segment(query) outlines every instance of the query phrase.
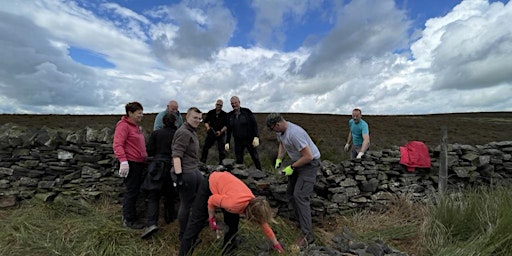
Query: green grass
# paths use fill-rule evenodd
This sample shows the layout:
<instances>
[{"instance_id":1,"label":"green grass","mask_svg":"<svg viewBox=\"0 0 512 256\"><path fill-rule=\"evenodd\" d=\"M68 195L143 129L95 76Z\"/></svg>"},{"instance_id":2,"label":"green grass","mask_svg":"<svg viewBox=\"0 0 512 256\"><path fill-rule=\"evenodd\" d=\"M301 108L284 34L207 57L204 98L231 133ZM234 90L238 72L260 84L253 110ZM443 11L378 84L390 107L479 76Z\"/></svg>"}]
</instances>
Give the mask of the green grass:
<instances>
[{"instance_id":1,"label":"green grass","mask_svg":"<svg viewBox=\"0 0 512 256\"><path fill-rule=\"evenodd\" d=\"M482 188L474 189L461 193L457 196L439 198L436 204L431 207L431 216L428 221L426 227L426 245L429 255L509 255L512 250L512 193L509 187L497 187L495 188Z\"/></svg>"},{"instance_id":2,"label":"green grass","mask_svg":"<svg viewBox=\"0 0 512 256\"><path fill-rule=\"evenodd\" d=\"M21 255L155 255L177 255L179 247L178 233L179 229L177 221L167 225L160 223L161 228L151 239L145 240L140 239L143 230L132 230L122 227L120 219L121 207L107 200L103 200L94 204L84 201L61 200L51 203L44 203L36 199L24 201L16 208L0 210L0 255ZM236 255L252 255L258 248L265 247L267 240L257 225L242 220L240 224L240 232L243 242ZM218 239L205 227L200 236L202 241L195 250L194 255L221 255L222 239ZM290 228L290 223L279 219L271 225L283 244L291 244L299 234L298 228ZM219 214L221 219L223 214Z\"/></svg>"},{"instance_id":3,"label":"green grass","mask_svg":"<svg viewBox=\"0 0 512 256\"><path fill-rule=\"evenodd\" d=\"M387 211L377 212L366 210L348 213L314 224L318 245L332 245L331 238L336 234L340 234L343 227L348 227L359 241L370 242L379 239L393 247L412 255L508 255L512 248L512 198L510 187L472 189L461 192L455 196L438 197L432 205L416 202L407 196L397 196L389 203ZM0 209L0 255L176 255L179 249L177 234L179 230L177 221L167 225L160 223L160 230L150 239L143 241L140 237L142 230L135 231L122 227L120 218L121 206L108 200L101 200L94 202L60 199L51 203L45 203L35 199L22 201L16 208ZM268 243L258 226L241 220L239 234L242 238L242 242L235 255L252 255L256 252L268 247ZM300 232L293 223L278 216L272 226L278 238L283 244L289 255L298 255L291 245ZM200 235L202 241L195 250L194 255L221 255L222 240L216 238L206 227ZM219 214L219 222L222 222L222 214ZM278 255L271 251L268 255Z\"/></svg>"}]
</instances>

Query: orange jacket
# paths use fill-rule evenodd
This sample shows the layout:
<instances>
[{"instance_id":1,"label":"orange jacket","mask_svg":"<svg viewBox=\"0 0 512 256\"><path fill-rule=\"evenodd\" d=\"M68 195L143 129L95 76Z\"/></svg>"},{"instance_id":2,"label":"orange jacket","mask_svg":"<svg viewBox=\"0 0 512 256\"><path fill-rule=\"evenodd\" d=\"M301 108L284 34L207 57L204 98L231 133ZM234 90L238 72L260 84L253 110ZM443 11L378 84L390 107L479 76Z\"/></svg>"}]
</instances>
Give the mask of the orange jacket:
<instances>
[{"instance_id":1,"label":"orange jacket","mask_svg":"<svg viewBox=\"0 0 512 256\"><path fill-rule=\"evenodd\" d=\"M209 187L212 194L208 200L208 209L222 208L229 212L237 214L244 214L249 201L255 197L251 190L239 179L229 172L212 172L209 177ZM264 223L260 225L263 232L270 240L276 237L268 223Z\"/></svg>"}]
</instances>

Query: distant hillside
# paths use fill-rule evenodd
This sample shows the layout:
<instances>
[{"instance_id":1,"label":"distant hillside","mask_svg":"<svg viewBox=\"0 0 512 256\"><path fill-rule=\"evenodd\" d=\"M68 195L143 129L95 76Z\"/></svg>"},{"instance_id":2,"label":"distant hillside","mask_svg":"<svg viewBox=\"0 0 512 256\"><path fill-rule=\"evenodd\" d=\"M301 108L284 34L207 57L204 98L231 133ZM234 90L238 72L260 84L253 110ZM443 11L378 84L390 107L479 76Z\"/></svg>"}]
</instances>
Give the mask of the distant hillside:
<instances>
[{"instance_id":1,"label":"distant hillside","mask_svg":"<svg viewBox=\"0 0 512 256\"><path fill-rule=\"evenodd\" d=\"M371 149L376 150L401 145L407 141L416 140L424 141L428 146L433 147L438 146L440 139L440 131L442 126L448 126L448 143L454 143L476 145L485 144L494 141L512 140L512 112L485 112L483 113L468 113L421 115L364 115L363 118L370 124L371 140ZM344 159L342 148L345 143L348 133L348 125L349 115L307 114L288 113L284 115L286 119L300 125L307 130L319 147L324 157L334 161ZM14 115L2 114L0 118L0 124L11 122L20 125L30 127L38 127L45 126L55 128L77 128L89 126L95 128L114 127L121 115ZM261 154L270 158L275 155L275 138L274 134L266 130L264 122L267 113L256 113L256 117L259 124L260 134L262 141ZM146 133L150 133L156 114L144 114L142 125ZM204 134L204 130L200 125L199 132L201 138ZM213 147L210 156L215 155Z\"/></svg>"}]
</instances>

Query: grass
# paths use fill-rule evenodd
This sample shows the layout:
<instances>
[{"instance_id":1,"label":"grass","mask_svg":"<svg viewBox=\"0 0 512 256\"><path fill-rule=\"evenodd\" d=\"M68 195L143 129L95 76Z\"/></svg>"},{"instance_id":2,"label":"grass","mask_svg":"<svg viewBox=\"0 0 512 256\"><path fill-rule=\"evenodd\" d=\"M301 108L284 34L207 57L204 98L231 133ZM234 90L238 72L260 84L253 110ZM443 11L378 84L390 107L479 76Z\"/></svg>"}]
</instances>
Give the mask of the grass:
<instances>
[{"instance_id":1,"label":"grass","mask_svg":"<svg viewBox=\"0 0 512 256\"><path fill-rule=\"evenodd\" d=\"M431 215L426 225L426 234L425 239L428 255L509 255L512 250L512 209L512 195L510 191L510 187L498 187L494 188L478 188L462 193L457 196L439 198L437 204L431 208Z\"/></svg>"},{"instance_id":2,"label":"grass","mask_svg":"<svg viewBox=\"0 0 512 256\"><path fill-rule=\"evenodd\" d=\"M406 195L392 198L386 211L377 211L365 210L349 213L314 224L318 245L333 246L331 238L337 234L341 234L343 228L349 228L358 241L369 242L379 239L391 246L410 255L508 255L512 248L512 200L510 187L497 187L495 188L481 188L463 191L455 196L436 197L431 204L416 202ZM176 255L179 249L177 233L179 229L176 221L168 225L161 224L160 229L151 239L145 240L140 239L141 231L135 231L124 228L120 225L121 206L104 199L94 203L83 201L60 199L52 203L44 203L36 199L23 201L18 207L0 210L0 255L161 255ZM239 235L244 239L235 255L254 255L256 251L269 255L277 254L273 252L263 253L270 246L257 225L241 220ZM278 216L272 226L278 238L290 255L298 254L291 245L300 232L295 224ZM222 243L221 239L217 239L206 227L200 235L202 241L195 250L194 255L220 255Z\"/></svg>"}]
</instances>

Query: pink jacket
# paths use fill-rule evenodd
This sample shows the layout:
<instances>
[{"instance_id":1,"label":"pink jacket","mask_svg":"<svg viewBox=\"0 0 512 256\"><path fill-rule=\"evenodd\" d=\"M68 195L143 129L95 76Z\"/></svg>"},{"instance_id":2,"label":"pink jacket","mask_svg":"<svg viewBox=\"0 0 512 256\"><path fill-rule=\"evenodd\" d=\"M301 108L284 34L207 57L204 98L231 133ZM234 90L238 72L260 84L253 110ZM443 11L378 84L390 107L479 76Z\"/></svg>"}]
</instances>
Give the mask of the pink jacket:
<instances>
[{"instance_id":1,"label":"pink jacket","mask_svg":"<svg viewBox=\"0 0 512 256\"><path fill-rule=\"evenodd\" d=\"M409 141L405 146L401 146L400 149L401 154L401 158L399 163L407 166L407 170L410 172L414 171L415 167L424 168L431 168L431 161L428 149L426 145L422 142L418 141Z\"/></svg>"},{"instance_id":2,"label":"pink jacket","mask_svg":"<svg viewBox=\"0 0 512 256\"><path fill-rule=\"evenodd\" d=\"M118 123L117 123L114 135L113 147L114 153L120 162L126 161L141 162L145 162L147 157L144 135L140 129L136 124L132 122L124 115Z\"/></svg>"}]
</instances>

